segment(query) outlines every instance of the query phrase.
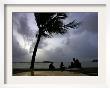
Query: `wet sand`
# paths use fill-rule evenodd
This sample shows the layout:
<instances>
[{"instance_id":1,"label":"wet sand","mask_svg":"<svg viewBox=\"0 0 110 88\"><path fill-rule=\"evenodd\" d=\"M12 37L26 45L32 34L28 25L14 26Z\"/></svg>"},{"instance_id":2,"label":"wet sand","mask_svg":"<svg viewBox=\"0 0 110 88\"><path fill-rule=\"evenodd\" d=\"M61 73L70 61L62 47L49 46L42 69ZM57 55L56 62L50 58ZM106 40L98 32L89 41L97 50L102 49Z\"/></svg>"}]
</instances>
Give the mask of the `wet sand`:
<instances>
[{"instance_id":1,"label":"wet sand","mask_svg":"<svg viewBox=\"0 0 110 88\"><path fill-rule=\"evenodd\" d=\"M72 70L71 71L67 70L66 70L62 72L58 69L55 69L55 71L50 71L47 69L35 69L34 72L35 76L98 76L98 68L94 67L96 68L82 68L82 69L78 71ZM31 76L31 73L29 69L13 69L13 74L11 75L16 76Z\"/></svg>"},{"instance_id":2,"label":"wet sand","mask_svg":"<svg viewBox=\"0 0 110 88\"><path fill-rule=\"evenodd\" d=\"M63 71L64 72L58 71L34 71L34 76L87 76L87 75L79 72L75 72ZM22 72L14 74L12 75L15 76L31 76L31 74L28 70L27 72Z\"/></svg>"}]
</instances>

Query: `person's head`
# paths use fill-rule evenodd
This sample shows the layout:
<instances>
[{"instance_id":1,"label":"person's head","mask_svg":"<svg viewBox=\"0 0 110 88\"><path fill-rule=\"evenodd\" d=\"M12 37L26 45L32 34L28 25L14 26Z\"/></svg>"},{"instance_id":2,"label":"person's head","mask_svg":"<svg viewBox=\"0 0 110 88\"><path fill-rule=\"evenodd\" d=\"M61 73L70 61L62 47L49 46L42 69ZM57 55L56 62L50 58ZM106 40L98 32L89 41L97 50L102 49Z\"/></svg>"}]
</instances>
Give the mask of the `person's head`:
<instances>
[{"instance_id":1,"label":"person's head","mask_svg":"<svg viewBox=\"0 0 110 88\"><path fill-rule=\"evenodd\" d=\"M75 58L73 58L73 61L75 61Z\"/></svg>"},{"instance_id":2,"label":"person's head","mask_svg":"<svg viewBox=\"0 0 110 88\"><path fill-rule=\"evenodd\" d=\"M76 58L76 62L79 62L78 58L77 60Z\"/></svg>"},{"instance_id":3,"label":"person's head","mask_svg":"<svg viewBox=\"0 0 110 88\"><path fill-rule=\"evenodd\" d=\"M63 65L63 62L61 62L61 65Z\"/></svg>"}]
</instances>

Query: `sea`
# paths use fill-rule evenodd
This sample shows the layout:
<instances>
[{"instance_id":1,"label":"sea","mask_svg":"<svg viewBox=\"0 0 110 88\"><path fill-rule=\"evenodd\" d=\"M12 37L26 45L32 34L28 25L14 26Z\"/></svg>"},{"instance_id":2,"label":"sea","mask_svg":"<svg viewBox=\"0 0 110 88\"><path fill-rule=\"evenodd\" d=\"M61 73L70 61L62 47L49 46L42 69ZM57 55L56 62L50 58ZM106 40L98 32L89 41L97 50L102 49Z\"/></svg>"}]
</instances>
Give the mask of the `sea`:
<instances>
[{"instance_id":1,"label":"sea","mask_svg":"<svg viewBox=\"0 0 110 88\"><path fill-rule=\"evenodd\" d=\"M30 62L13 62L12 67L13 65L13 69L29 69L31 64ZM87 61L83 61L82 63L81 61L81 66L84 68L91 68L98 67L98 62ZM37 62L36 61L34 65L35 69L48 69L49 67L49 65L50 63ZM56 67L54 68L59 68L61 63L62 62L53 62L53 65ZM63 62L65 67L68 68L68 66L72 63L70 62Z\"/></svg>"}]
</instances>

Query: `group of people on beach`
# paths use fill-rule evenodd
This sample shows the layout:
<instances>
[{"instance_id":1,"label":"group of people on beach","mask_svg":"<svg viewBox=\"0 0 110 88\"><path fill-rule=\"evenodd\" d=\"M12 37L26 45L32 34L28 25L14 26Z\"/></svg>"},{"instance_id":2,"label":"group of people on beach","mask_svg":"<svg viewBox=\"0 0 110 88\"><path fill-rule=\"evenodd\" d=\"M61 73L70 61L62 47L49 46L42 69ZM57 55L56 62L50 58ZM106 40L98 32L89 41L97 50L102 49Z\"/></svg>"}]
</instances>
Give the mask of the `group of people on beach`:
<instances>
[{"instance_id":1,"label":"group of people on beach","mask_svg":"<svg viewBox=\"0 0 110 88\"><path fill-rule=\"evenodd\" d=\"M81 62L77 59L73 58L73 60L69 66L68 65L68 69L75 68L81 69ZM49 68L49 70L54 71L55 69L55 65L54 67L53 63L54 62L50 63ZM60 70L63 71L66 69L66 68L63 63L62 61L60 65Z\"/></svg>"}]
</instances>

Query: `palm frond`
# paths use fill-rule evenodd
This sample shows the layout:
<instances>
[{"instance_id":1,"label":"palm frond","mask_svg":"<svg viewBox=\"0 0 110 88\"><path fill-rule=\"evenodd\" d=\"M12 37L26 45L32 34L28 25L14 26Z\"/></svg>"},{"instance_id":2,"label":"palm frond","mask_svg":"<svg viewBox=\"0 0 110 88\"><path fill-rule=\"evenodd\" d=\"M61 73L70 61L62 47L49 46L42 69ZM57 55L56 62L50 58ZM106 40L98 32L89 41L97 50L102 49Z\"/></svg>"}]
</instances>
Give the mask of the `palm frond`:
<instances>
[{"instance_id":1,"label":"palm frond","mask_svg":"<svg viewBox=\"0 0 110 88\"><path fill-rule=\"evenodd\" d=\"M79 27L80 23L76 20L73 21L67 24L65 24L63 23L63 19L66 19L67 17L66 13L56 13L52 12L54 13L34 13L36 22L39 29L40 30L42 30L42 36L47 37L51 37L53 33L54 34L63 34L67 32L67 30L71 28L76 29Z\"/></svg>"}]
</instances>

